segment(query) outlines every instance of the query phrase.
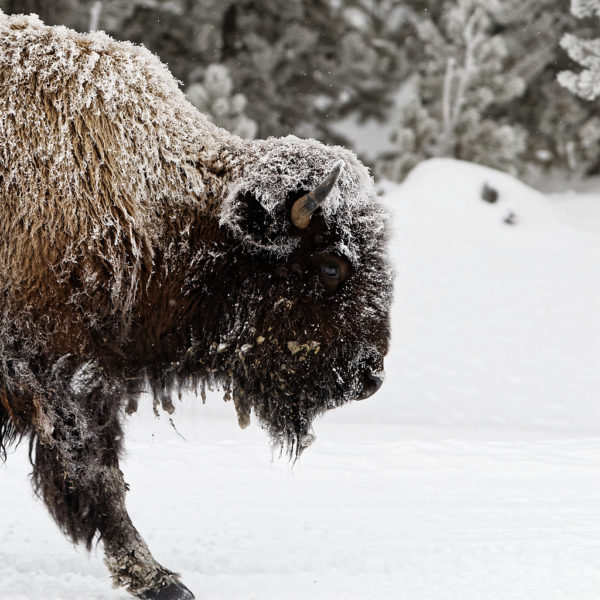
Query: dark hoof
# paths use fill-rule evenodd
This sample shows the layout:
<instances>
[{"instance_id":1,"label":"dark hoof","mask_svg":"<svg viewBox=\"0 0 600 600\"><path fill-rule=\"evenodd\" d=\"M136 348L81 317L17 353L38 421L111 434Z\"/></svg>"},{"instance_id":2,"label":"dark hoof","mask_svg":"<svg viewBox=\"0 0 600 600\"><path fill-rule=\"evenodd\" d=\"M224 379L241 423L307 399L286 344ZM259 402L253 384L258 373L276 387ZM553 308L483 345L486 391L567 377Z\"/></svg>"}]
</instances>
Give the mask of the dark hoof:
<instances>
[{"instance_id":1,"label":"dark hoof","mask_svg":"<svg viewBox=\"0 0 600 600\"><path fill-rule=\"evenodd\" d=\"M189 589L180 582L174 582L162 587L146 591L137 597L141 600L195 600L195 597Z\"/></svg>"}]
</instances>

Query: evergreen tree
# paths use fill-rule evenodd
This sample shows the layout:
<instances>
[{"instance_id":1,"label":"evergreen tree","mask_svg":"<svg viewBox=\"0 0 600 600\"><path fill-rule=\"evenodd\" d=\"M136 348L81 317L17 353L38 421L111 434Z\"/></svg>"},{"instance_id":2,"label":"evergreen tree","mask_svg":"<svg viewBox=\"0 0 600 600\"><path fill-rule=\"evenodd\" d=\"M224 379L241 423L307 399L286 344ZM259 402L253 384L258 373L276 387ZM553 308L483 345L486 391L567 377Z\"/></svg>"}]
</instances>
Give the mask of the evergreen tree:
<instances>
[{"instance_id":1,"label":"evergreen tree","mask_svg":"<svg viewBox=\"0 0 600 600\"><path fill-rule=\"evenodd\" d=\"M525 92L525 82L517 72L506 72L505 66L509 53L506 38L494 30L489 5L479 0L458 0L444 2L440 10L432 10L423 16L414 11L411 16L414 32L420 43L421 59L417 67L419 76L413 81L406 101L399 110L394 138L398 144L398 155L408 153L409 157L387 156L378 163L377 171L399 181L406 173L406 169L420 160L434 156L451 156L484 164L514 172L526 147L526 132L506 118L489 118L495 106L510 102Z\"/></svg>"},{"instance_id":2,"label":"evergreen tree","mask_svg":"<svg viewBox=\"0 0 600 600\"><path fill-rule=\"evenodd\" d=\"M404 46L410 49L409 61L418 75L403 90L404 101L396 111L394 135L399 150L378 160L377 170L389 177L401 179L410 165L430 156L449 155L479 162L520 174L535 181L541 172L550 169L565 169L575 174L599 172L600 168L600 124L593 105L571 94L556 83L557 73L569 67L569 61L557 42L568 30L579 36L589 36L589 22L579 23L569 11L569 0L485 0L435 2L427 0L406 0L412 11L409 19L411 31L405 35ZM587 15L591 15L598 0L575 1ZM470 21L478 9L486 15L481 21ZM438 124L432 128L431 120Z\"/></svg>"},{"instance_id":3,"label":"evergreen tree","mask_svg":"<svg viewBox=\"0 0 600 600\"><path fill-rule=\"evenodd\" d=\"M427 157L427 149L432 147L439 131L439 121L431 116L427 109L422 104L421 99L418 93L413 93L410 99L404 105L400 113L400 120L391 135L391 140L397 147L398 151L388 153L380 157L375 166L376 175L400 182L417 164ZM419 87L418 80L414 80L413 84Z\"/></svg>"},{"instance_id":4,"label":"evergreen tree","mask_svg":"<svg viewBox=\"0 0 600 600\"><path fill-rule=\"evenodd\" d=\"M352 14L346 4L331 0L247 0L230 4L223 22L222 62L229 67L235 84L248 98L248 113L259 125L259 135L283 135L290 132L330 141L343 141L330 125L351 112L383 116L388 105L395 71L392 48L383 44L373 44L369 28L364 26L365 18L355 18L362 13L359 5Z\"/></svg>"},{"instance_id":5,"label":"evergreen tree","mask_svg":"<svg viewBox=\"0 0 600 600\"><path fill-rule=\"evenodd\" d=\"M565 88L581 99L577 112L570 110L571 119L575 118L576 134L564 144L564 152L568 169L577 174L597 174L600 170L600 119L597 115L596 105L590 102L600 97L600 39L589 39L590 32L584 29L580 34L565 33L561 40L561 46L567 53L570 59L584 68L579 72L567 70L558 73L558 82ZM571 12L578 19L589 17L600 17L600 0L571 0ZM560 128L564 127L563 115L556 115L560 117L556 121ZM555 133L558 139L560 131Z\"/></svg>"},{"instance_id":6,"label":"evergreen tree","mask_svg":"<svg viewBox=\"0 0 600 600\"><path fill-rule=\"evenodd\" d=\"M558 78L559 83L576 95L586 100L595 100L600 94L600 38L592 39L584 39L572 34L565 34L561 40L561 44L571 59L582 66L583 70L578 73L570 71L563 71L559 73ZM571 11L578 19L593 16L600 16L600 0L572 0Z\"/></svg>"}]
</instances>

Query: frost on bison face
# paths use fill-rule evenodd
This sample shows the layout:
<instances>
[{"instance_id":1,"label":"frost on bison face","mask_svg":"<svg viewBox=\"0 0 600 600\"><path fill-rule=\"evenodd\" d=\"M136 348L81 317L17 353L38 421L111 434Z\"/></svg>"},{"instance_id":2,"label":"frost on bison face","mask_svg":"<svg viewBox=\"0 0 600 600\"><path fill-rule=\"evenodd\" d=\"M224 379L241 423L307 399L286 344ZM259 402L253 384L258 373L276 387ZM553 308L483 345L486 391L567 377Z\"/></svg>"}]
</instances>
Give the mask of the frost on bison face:
<instances>
[{"instance_id":1,"label":"frost on bison face","mask_svg":"<svg viewBox=\"0 0 600 600\"><path fill-rule=\"evenodd\" d=\"M201 356L216 380L221 380L234 398L241 426L247 423L252 409L275 440L287 445L290 453L299 453L311 439L310 426L315 416L350 400L365 399L380 386L389 334L390 271L385 259L385 216L376 200L369 194L363 203L344 203L340 190L335 191L346 167L341 155L349 161L348 170L360 167L348 152L294 139L258 142L263 158L249 169L251 179L236 183L225 204L221 220L228 230L227 246L233 250L224 255L215 271L213 289L221 304L199 312L194 327L200 341L189 349L190 370L200 368L194 357ZM295 186L284 189L279 173L299 168ZM205 325L204 314L216 314L211 322L220 324L216 332ZM308 199L313 202L312 210L300 211ZM202 272L199 279L203 283L209 278Z\"/></svg>"},{"instance_id":2,"label":"frost on bison face","mask_svg":"<svg viewBox=\"0 0 600 600\"><path fill-rule=\"evenodd\" d=\"M247 425L252 411L274 440L296 457L311 441L311 421L326 410L373 394L379 387L388 344L391 276L385 253L386 217L367 171L351 151L293 137L245 141L211 124L188 103L164 65L149 51L98 33L86 35L44 25L35 17L0 15L0 450L26 436L31 442L34 486L60 527L74 542L91 543L100 536L112 579L138 598L148 600L185 600L193 597L174 573L156 562L125 511L126 485L119 467L125 413L135 411L141 391L151 390L155 404L173 413L172 393L188 388L222 387L235 404L241 426Z\"/></svg>"}]
</instances>

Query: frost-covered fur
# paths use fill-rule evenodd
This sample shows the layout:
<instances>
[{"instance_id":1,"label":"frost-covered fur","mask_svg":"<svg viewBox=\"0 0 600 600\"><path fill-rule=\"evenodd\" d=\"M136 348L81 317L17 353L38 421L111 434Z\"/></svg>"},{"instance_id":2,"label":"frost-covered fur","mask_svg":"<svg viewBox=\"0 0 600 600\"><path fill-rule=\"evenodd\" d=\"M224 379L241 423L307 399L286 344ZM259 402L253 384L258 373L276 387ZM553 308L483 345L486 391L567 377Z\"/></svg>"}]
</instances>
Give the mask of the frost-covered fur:
<instances>
[{"instance_id":1,"label":"frost-covered fur","mask_svg":"<svg viewBox=\"0 0 600 600\"><path fill-rule=\"evenodd\" d=\"M0 14L0 450L22 435L30 436L36 489L67 536L91 544L95 536L103 537L107 564L116 582L135 594L147 597L177 576L156 563L125 512L125 484L118 466L124 412L135 410L139 393L149 386L157 402L172 413L172 392L187 386L222 386L235 402L241 426L247 424L252 410L274 439L296 455L310 442L311 421L324 411L365 394L368 375L381 372L388 342L391 278L385 255L385 214L374 195L370 175L350 151L296 138L244 141L212 125L187 102L164 65L145 49L113 40L100 32L84 36L61 27L47 28L36 18ZM289 218L292 202L320 183L340 160L344 167L335 188L305 231L296 229ZM335 292L324 287L319 267L328 256L342 257L350 275Z\"/></svg>"}]
</instances>

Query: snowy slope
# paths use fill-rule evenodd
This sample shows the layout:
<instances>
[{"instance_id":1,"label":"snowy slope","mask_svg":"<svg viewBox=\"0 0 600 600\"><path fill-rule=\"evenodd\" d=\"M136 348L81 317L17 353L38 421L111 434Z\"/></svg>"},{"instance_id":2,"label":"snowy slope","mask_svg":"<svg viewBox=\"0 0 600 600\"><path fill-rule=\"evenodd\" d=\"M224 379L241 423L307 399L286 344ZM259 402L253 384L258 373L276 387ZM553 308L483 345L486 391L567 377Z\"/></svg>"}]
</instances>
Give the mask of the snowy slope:
<instances>
[{"instance_id":1,"label":"snowy slope","mask_svg":"<svg viewBox=\"0 0 600 600\"><path fill-rule=\"evenodd\" d=\"M176 423L180 438L164 419L155 422L149 408L131 419L124 471L131 486L129 504L134 520L161 562L179 571L198 598L229 600L379 600L386 598L413 600L596 600L600 593L600 331L599 307L600 194L544 196L506 175L485 168L449 160L433 160L419 166L402 186L387 186L385 200L394 214L393 256L397 277L392 350L387 361L387 383L374 398L342 408L316 423L317 441L293 469L287 462L271 458L266 438L259 429L237 430L232 407L212 396L205 407L192 397L178 408ZM82 550L74 550L60 535L28 487L26 449L21 447L0 470L0 600L124 600L128 595L110 588L99 550L88 558ZM498 189L499 201L490 205L479 198L484 182ZM517 216L515 226L502 222L510 211Z\"/></svg>"},{"instance_id":2,"label":"snowy slope","mask_svg":"<svg viewBox=\"0 0 600 600\"><path fill-rule=\"evenodd\" d=\"M542 195L503 173L461 162L439 159L426 162L414 171L402 187L391 190L386 200L394 212L397 233L393 247L397 275L393 350L388 361L389 383L371 403L355 407L362 419L429 425L454 425L468 428L501 427L506 430L527 429L529 433L574 432L597 434L600 430L600 319L597 312L600 305L600 193L571 203ZM493 205L480 200L480 192L485 182L500 191L498 201ZM514 227L502 222L509 213L517 215ZM351 418L352 408L333 418Z\"/></svg>"}]
</instances>

